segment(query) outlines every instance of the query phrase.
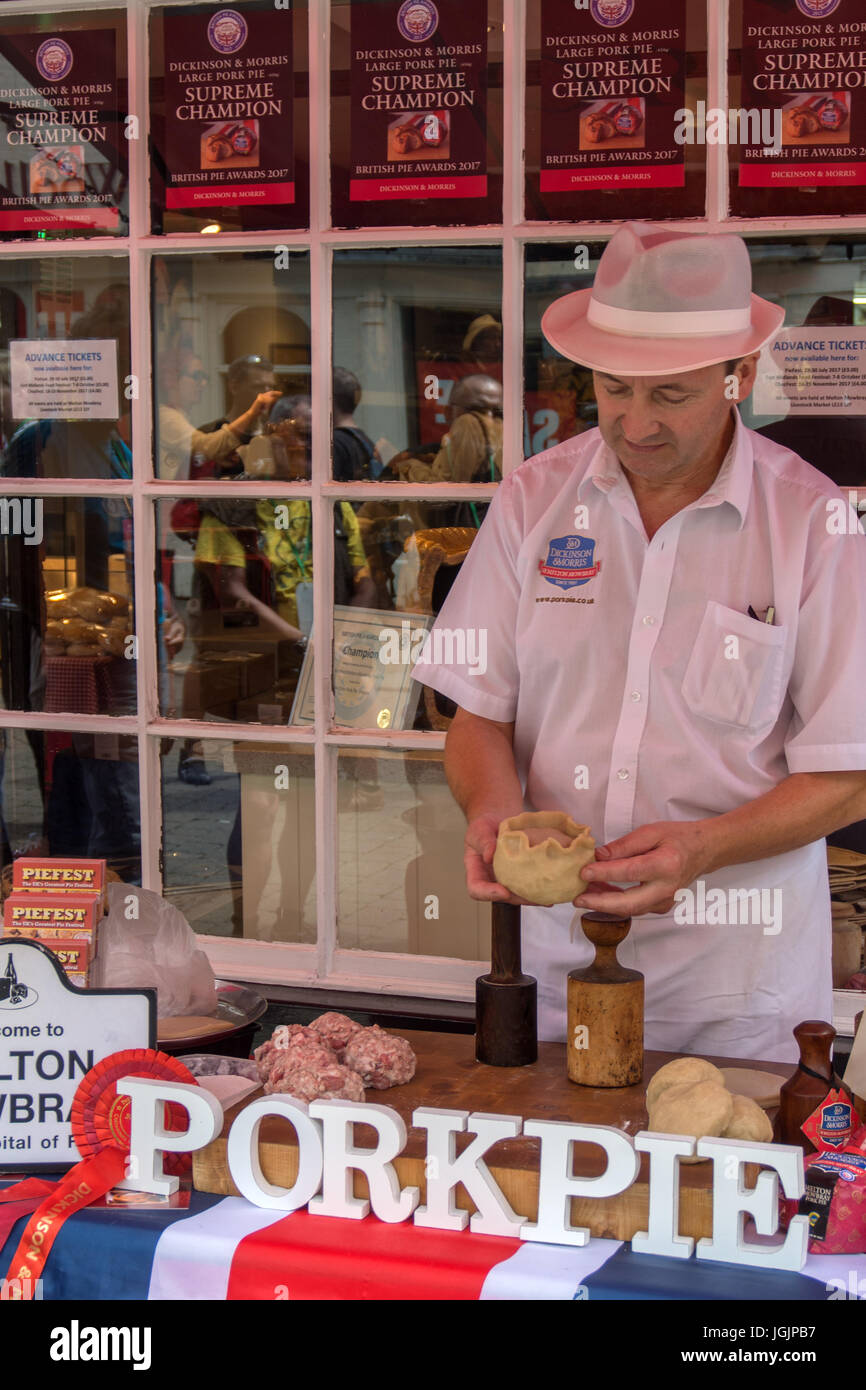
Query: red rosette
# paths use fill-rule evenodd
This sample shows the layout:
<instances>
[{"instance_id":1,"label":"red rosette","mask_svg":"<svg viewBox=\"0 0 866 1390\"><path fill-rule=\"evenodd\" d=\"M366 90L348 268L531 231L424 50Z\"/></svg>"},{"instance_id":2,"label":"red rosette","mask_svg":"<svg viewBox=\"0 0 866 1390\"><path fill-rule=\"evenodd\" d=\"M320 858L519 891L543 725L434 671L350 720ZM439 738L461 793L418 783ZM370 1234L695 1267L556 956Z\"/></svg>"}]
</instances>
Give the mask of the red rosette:
<instances>
[{"instance_id":1,"label":"red rosette","mask_svg":"<svg viewBox=\"0 0 866 1390\"><path fill-rule=\"evenodd\" d=\"M118 1093L117 1084L122 1078L133 1077L172 1081L192 1085L199 1084L187 1068L173 1056L151 1049L138 1048L119 1051L97 1063L83 1078L74 1096L70 1112L72 1134L82 1158L88 1158L110 1147L129 1153L131 1101L129 1097ZM187 1115L182 1106L170 1103L166 1107L166 1128L170 1131L183 1131L187 1126ZM191 1164L190 1155L165 1153L164 1170L168 1173L180 1174L189 1170Z\"/></svg>"}]
</instances>

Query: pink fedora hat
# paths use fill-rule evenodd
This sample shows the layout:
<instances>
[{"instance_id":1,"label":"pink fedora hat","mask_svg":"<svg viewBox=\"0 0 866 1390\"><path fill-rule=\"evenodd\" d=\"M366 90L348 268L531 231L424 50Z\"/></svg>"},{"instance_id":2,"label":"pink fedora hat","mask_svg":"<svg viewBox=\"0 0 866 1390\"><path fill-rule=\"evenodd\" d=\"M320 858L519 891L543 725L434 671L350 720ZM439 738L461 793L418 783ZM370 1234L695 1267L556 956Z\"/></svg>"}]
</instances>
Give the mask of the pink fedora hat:
<instances>
[{"instance_id":1,"label":"pink fedora hat","mask_svg":"<svg viewBox=\"0 0 866 1390\"><path fill-rule=\"evenodd\" d=\"M616 231L602 254L592 288L571 293L554 301L542 317L542 332L561 355L595 369L621 375L647 376L688 371L758 352L782 325L785 310L751 293L751 267L745 242L736 235L671 231L650 223L626 223Z\"/></svg>"}]
</instances>

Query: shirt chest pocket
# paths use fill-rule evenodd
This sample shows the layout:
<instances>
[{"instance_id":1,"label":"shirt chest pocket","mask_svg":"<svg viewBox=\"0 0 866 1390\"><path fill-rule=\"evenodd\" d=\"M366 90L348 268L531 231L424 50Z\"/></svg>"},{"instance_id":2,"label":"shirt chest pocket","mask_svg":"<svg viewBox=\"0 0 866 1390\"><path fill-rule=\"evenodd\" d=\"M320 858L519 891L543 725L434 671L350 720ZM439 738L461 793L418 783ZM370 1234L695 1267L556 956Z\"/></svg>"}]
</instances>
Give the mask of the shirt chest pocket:
<instances>
[{"instance_id":1,"label":"shirt chest pocket","mask_svg":"<svg viewBox=\"0 0 866 1390\"><path fill-rule=\"evenodd\" d=\"M683 679L682 693L688 707L696 714L724 725L753 730L771 725L778 715L784 694L783 676L786 627L766 624L711 600L707 605Z\"/></svg>"}]
</instances>

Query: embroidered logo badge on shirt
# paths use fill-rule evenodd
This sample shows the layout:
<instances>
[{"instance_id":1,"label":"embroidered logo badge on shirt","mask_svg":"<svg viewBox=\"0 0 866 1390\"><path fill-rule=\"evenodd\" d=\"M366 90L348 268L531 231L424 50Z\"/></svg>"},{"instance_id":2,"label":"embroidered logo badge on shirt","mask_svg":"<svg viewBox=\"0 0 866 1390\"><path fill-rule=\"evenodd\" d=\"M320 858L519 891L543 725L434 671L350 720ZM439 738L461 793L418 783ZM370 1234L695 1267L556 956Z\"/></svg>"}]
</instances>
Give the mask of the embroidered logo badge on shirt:
<instances>
[{"instance_id":1,"label":"embroidered logo badge on shirt","mask_svg":"<svg viewBox=\"0 0 866 1390\"><path fill-rule=\"evenodd\" d=\"M567 535L551 539L546 560L539 561L539 571L547 582L564 589L568 589L585 584L600 572L601 562L593 563L596 540L575 535Z\"/></svg>"}]
</instances>

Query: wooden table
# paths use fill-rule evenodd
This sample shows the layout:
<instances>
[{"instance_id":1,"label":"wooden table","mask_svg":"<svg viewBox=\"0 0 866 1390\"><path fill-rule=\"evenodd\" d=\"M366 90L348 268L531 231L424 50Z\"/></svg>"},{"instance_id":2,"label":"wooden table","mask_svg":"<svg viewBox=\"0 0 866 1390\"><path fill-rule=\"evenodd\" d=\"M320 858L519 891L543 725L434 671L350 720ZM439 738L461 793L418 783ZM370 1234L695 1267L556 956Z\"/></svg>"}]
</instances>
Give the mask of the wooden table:
<instances>
[{"instance_id":1,"label":"wooden table","mask_svg":"<svg viewBox=\"0 0 866 1390\"><path fill-rule=\"evenodd\" d=\"M411 1127L411 1112L422 1106L613 1126L632 1136L649 1126L644 1094L651 1076L678 1053L646 1052L643 1081L634 1087L607 1089L578 1087L567 1079L564 1044L540 1043L538 1062L524 1068L493 1068L475 1062L475 1036L411 1031L400 1033L410 1041L419 1061L413 1082L383 1091L367 1091L367 1099L389 1106L401 1115L409 1130L406 1148L394 1164L402 1186L419 1186L424 1201L426 1132ZM647 1229L649 1157L642 1154L638 1180L625 1192L609 1199L572 1199L572 1222L587 1227L593 1236L629 1240L637 1230ZM523 1136L498 1142L484 1156L493 1177L517 1213L536 1219L540 1140ZM680 1165L680 1234L697 1237L712 1234L712 1162ZM266 1117L260 1128L260 1162L265 1179L275 1184L291 1187L297 1174L297 1149L292 1128L280 1119ZM240 1106L228 1112L221 1136L192 1157L194 1185L202 1191L239 1195L226 1165L226 1134ZM599 1145L574 1144L574 1175L594 1177L603 1172L607 1159ZM786 1077L791 1068L783 1064L708 1058L722 1067L765 1068ZM356 1130L356 1142L361 1146L375 1144L375 1131L361 1124ZM476 1208L462 1188L457 1187L457 1205L472 1212ZM365 1176L354 1173L354 1194L368 1196ZM457 1137L458 1153L471 1142L472 1134ZM746 1180L753 1184L757 1167Z\"/></svg>"}]
</instances>

